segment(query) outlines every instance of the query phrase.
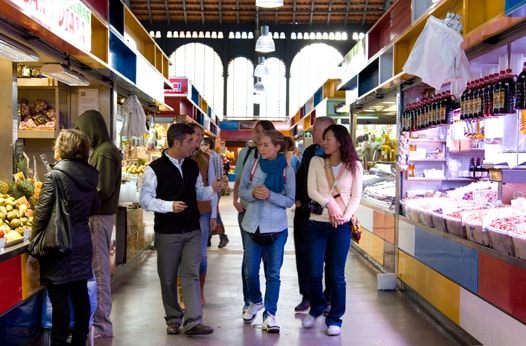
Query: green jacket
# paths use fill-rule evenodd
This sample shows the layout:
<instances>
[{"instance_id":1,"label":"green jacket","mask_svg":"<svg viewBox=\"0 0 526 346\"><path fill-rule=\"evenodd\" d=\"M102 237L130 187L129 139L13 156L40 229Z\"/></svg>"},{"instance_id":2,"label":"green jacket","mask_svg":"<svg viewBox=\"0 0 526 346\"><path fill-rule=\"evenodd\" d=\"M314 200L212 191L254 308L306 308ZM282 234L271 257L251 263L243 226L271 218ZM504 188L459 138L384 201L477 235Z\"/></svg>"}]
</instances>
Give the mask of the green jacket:
<instances>
[{"instance_id":1,"label":"green jacket","mask_svg":"<svg viewBox=\"0 0 526 346\"><path fill-rule=\"evenodd\" d=\"M112 141L109 135L106 124L102 115L97 110L88 110L81 114L75 122L77 128L87 134L91 141L93 152L88 162L97 169L99 173L99 179L97 189L99 198L101 202L101 208L95 213L101 215L107 215L116 214L118 207L122 169L122 154Z\"/></svg>"}]
</instances>

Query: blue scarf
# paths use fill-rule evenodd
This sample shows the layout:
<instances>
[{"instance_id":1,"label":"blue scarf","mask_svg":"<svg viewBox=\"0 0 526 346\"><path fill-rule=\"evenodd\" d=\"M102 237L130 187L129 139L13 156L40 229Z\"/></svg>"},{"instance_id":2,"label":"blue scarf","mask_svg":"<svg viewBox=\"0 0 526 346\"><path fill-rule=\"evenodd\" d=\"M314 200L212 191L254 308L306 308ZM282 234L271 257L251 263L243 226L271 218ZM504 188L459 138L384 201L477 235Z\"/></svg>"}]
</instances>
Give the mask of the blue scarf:
<instances>
[{"instance_id":1,"label":"blue scarf","mask_svg":"<svg viewBox=\"0 0 526 346\"><path fill-rule=\"evenodd\" d=\"M265 182L265 186L269 189L274 192L279 193L283 192L284 188L284 184L283 173L284 169L287 165L287 161L284 154L279 153L276 159L272 160L268 160L259 158L259 162L261 169L266 175Z\"/></svg>"}]
</instances>

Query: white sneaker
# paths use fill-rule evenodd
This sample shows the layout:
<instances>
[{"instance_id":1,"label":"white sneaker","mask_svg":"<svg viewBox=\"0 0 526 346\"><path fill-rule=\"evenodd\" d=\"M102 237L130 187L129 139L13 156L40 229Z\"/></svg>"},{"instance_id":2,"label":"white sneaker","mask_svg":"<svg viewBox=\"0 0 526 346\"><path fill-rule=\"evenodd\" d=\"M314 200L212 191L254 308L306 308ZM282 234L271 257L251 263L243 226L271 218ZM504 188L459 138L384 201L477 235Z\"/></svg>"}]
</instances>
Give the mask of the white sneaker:
<instances>
[{"instance_id":1,"label":"white sneaker","mask_svg":"<svg viewBox=\"0 0 526 346\"><path fill-rule=\"evenodd\" d=\"M302 326L307 329L312 327L315 323L316 319L317 318L310 314L307 314L304 318L302 322Z\"/></svg>"},{"instance_id":2,"label":"white sneaker","mask_svg":"<svg viewBox=\"0 0 526 346\"><path fill-rule=\"evenodd\" d=\"M258 311L259 311L264 307L263 302L255 303L251 302L249 306L243 315L243 319L245 323L250 323L256 316Z\"/></svg>"},{"instance_id":3,"label":"white sneaker","mask_svg":"<svg viewBox=\"0 0 526 346\"><path fill-rule=\"evenodd\" d=\"M262 329L267 331L269 333L279 333L280 331L280 326L275 316L271 314L267 313L267 317L265 318L263 323L262 325Z\"/></svg>"},{"instance_id":4,"label":"white sneaker","mask_svg":"<svg viewBox=\"0 0 526 346\"><path fill-rule=\"evenodd\" d=\"M332 336L336 336L340 335L341 331L341 327L334 325L330 325L329 327L328 325L327 335Z\"/></svg>"}]
</instances>

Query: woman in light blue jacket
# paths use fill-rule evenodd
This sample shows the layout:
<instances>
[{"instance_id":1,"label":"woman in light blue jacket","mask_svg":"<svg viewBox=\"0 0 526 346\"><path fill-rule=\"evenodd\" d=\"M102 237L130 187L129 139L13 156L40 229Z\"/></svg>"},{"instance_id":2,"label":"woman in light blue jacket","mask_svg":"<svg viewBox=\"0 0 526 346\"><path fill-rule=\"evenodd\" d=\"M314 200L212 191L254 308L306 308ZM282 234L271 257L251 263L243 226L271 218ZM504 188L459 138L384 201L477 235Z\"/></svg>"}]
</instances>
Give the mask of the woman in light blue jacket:
<instances>
[{"instance_id":1,"label":"woman in light blue jacket","mask_svg":"<svg viewBox=\"0 0 526 346\"><path fill-rule=\"evenodd\" d=\"M260 155L256 160L252 158L246 163L241 179L239 191L240 198L249 202L242 224L243 229L247 231L250 236L245 247L245 266L244 271L247 279L250 304L243 316L245 322L249 323L254 320L258 311L264 308L262 329L270 333L280 333L280 326L276 318L277 307L280 285L280 270L283 262L284 248L288 235L288 221L286 209L293 205L295 197L295 176L293 168L288 165L284 153L287 149L284 135L276 130L265 131L258 148ZM259 270L262 259L265 267L266 286L264 304L259 289Z\"/></svg>"}]
</instances>

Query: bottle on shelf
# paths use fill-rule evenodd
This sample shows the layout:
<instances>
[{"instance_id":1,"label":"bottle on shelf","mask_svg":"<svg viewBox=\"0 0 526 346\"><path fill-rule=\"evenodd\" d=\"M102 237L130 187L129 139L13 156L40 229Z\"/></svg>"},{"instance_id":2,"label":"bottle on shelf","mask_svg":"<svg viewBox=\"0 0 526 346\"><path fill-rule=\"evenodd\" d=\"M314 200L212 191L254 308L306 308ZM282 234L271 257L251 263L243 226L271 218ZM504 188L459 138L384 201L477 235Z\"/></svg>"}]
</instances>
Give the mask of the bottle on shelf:
<instances>
[{"instance_id":1,"label":"bottle on shelf","mask_svg":"<svg viewBox=\"0 0 526 346\"><path fill-rule=\"evenodd\" d=\"M467 118L469 110L469 101L471 97L472 87L472 83L470 80L467 84L466 88L462 94L460 99L461 109L460 119L463 120L461 119Z\"/></svg>"},{"instance_id":2,"label":"bottle on shelf","mask_svg":"<svg viewBox=\"0 0 526 346\"><path fill-rule=\"evenodd\" d=\"M526 109L526 61L523 66L523 70L522 71L517 78L516 85L516 109Z\"/></svg>"},{"instance_id":3,"label":"bottle on shelf","mask_svg":"<svg viewBox=\"0 0 526 346\"><path fill-rule=\"evenodd\" d=\"M507 114L515 112L515 104L516 100L515 93L515 76L512 71L512 69L507 69L505 75L503 82L504 95L503 106L503 113Z\"/></svg>"},{"instance_id":4,"label":"bottle on shelf","mask_svg":"<svg viewBox=\"0 0 526 346\"><path fill-rule=\"evenodd\" d=\"M469 177L471 177L475 178L475 160L473 157L470 159L469 172Z\"/></svg>"},{"instance_id":5,"label":"bottle on shelf","mask_svg":"<svg viewBox=\"0 0 526 346\"><path fill-rule=\"evenodd\" d=\"M477 157L476 162L474 169L474 178L479 179L482 177L482 168L481 159Z\"/></svg>"},{"instance_id":6,"label":"bottle on shelf","mask_svg":"<svg viewBox=\"0 0 526 346\"><path fill-rule=\"evenodd\" d=\"M484 117L488 117L493 115L493 98L494 78L495 78L494 74L491 74L491 75L487 77L487 82L483 90L483 96L484 101L483 106L483 115Z\"/></svg>"}]
</instances>

